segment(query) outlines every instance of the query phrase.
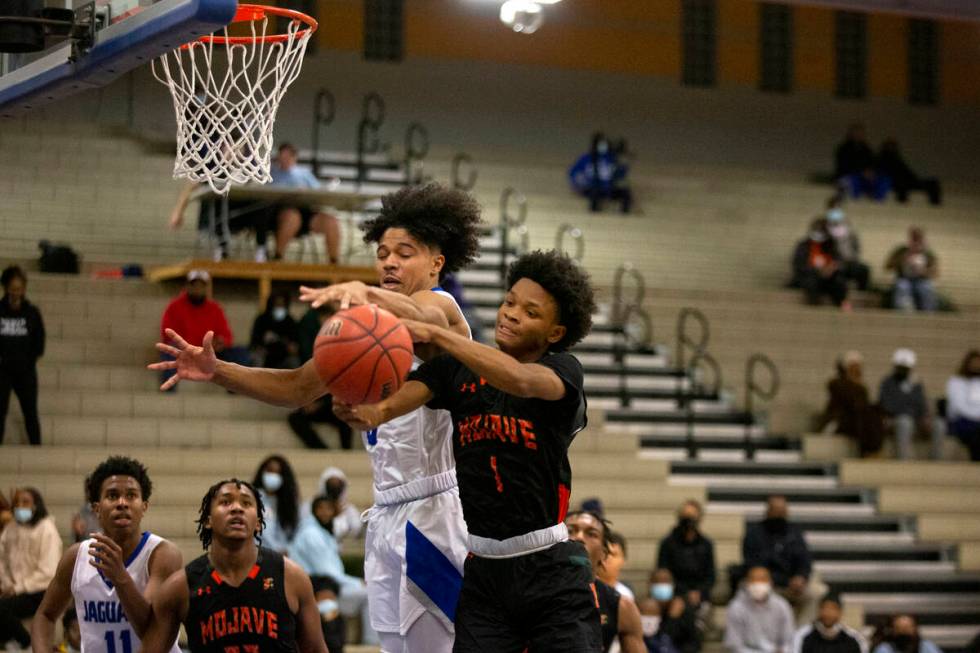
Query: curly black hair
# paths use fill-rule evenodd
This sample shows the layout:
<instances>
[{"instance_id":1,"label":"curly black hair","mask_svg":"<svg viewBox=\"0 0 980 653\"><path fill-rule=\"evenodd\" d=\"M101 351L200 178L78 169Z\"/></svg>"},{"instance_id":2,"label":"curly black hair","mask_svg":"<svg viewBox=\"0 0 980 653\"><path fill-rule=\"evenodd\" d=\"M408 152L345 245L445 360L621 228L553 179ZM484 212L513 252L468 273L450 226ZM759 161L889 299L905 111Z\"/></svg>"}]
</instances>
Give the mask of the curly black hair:
<instances>
[{"instance_id":1,"label":"curly black hair","mask_svg":"<svg viewBox=\"0 0 980 653\"><path fill-rule=\"evenodd\" d=\"M382 209L378 216L362 224L364 243L378 243L388 228L403 228L414 238L427 246L437 247L446 260L440 273L440 281L445 275L467 266L476 256L479 249L480 207L472 196L461 190L447 188L435 182L423 186L407 187L382 197Z\"/></svg>"},{"instance_id":2,"label":"curly black hair","mask_svg":"<svg viewBox=\"0 0 980 653\"><path fill-rule=\"evenodd\" d=\"M575 345L588 334L592 326L592 315L596 309L593 289L589 275L566 254L554 250L544 251L537 250L521 256L510 265L507 277L507 289L510 290L521 278L526 278L539 284L552 296L558 308L558 323L567 329L563 338L549 347L550 351L563 351Z\"/></svg>"},{"instance_id":3,"label":"curly black hair","mask_svg":"<svg viewBox=\"0 0 980 653\"><path fill-rule=\"evenodd\" d=\"M612 522L594 512L583 510L569 511L566 515L565 520L583 515L587 515L592 517L596 520L603 526L602 541L602 548L605 553L609 552L612 541ZM624 553L625 556L625 548Z\"/></svg>"},{"instance_id":4,"label":"curly black hair","mask_svg":"<svg viewBox=\"0 0 980 653\"><path fill-rule=\"evenodd\" d=\"M277 462L280 468L282 479L282 485L275 493L275 511L276 521L291 540L299 525L299 513L300 495L299 488L294 471L286 458L275 453L265 458L257 468L251 486L264 489L262 475L265 467L271 462Z\"/></svg>"},{"instance_id":5,"label":"curly black hair","mask_svg":"<svg viewBox=\"0 0 980 653\"><path fill-rule=\"evenodd\" d=\"M261 495L252 484L246 481L233 477L218 482L211 486L202 500L198 520L196 520L198 535L204 550L209 549L213 533L211 528L206 525L210 515L212 503L220 488L226 484L235 484L236 488L240 489L244 487L250 491L255 499L259 528L255 535L256 544L261 544L261 532L265 529L264 506Z\"/></svg>"},{"instance_id":6,"label":"curly black hair","mask_svg":"<svg viewBox=\"0 0 980 653\"><path fill-rule=\"evenodd\" d=\"M126 476L131 477L137 481L140 487L142 500L148 501L152 492L152 483L148 475L147 467L135 459L123 456L111 456L97 466L93 472L85 478L85 489L88 502L94 504L100 502L102 486L105 480L113 476Z\"/></svg>"}]
</instances>

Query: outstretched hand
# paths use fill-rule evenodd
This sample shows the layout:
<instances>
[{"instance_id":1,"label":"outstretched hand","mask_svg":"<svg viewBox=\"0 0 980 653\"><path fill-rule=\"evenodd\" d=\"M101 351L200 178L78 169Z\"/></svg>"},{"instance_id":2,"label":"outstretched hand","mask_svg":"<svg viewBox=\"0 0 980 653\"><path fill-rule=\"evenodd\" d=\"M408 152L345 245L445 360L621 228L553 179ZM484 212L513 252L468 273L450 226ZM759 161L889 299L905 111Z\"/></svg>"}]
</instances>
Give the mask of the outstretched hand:
<instances>
[{"instance_id":1,"label":"outstretched hand","mask_svg":"<svg viewBox=\"0 0 980 653\"><path fill-rule=\"evenodd\" d=\"M335 416L347 424L353 429L360 431L367 431L375 427L360 420L354 411L355 406L340 401L333 397L332 404L332 409Z\"/></svg>"},{"instance_id":2,"label":"outstretched hand","mask_svg":"<svg viewBox=\"0 0 980 653\"><path fill-rule=\"evenodd\" d=\"M323 288L312 288L301 285L299 299L310 303L312 308L318 308L326 304L338 305L341 310L345 310L350 307L369 303L368 298L368 286L362 282L356 281L331 285Z\"/></svg>"},{"instance_id":3,"label":"outstretched hand","mask_svg":"<svg viewBox=\"0 0 980 653\"><path fill-rule=\"evenodd\" d=\"M162 353L172 356L174 360L155 363L148 365L148 369L157 371L176 370L176 373L159 387L162 392L170 389L183 379L191 381L210 381L214 376L217 360L213 344L214 336L213 330L207 332L200 347L191 345L172 329L165 329L166 336L175 344L157 343L156 348Z\"/></svg>"},{"instance_id":4,"label":"outstretched hand","mask_svg":"<svg viewBox=\"0 0 980 653\"><path fill-rule=\"evenodd\" d=\"M378 404L365 404L352 407L352 412L356 419L370 429L376 428L385 422L383 413Z\"/></svg>"}]
</instances>

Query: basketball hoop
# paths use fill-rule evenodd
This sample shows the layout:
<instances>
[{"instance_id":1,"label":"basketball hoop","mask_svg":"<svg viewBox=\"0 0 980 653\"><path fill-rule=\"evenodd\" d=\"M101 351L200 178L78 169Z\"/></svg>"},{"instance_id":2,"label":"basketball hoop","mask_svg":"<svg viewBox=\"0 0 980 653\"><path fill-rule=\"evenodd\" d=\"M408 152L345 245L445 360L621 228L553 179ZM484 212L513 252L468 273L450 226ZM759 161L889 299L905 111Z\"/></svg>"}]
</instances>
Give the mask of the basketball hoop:
<instances>
[{"instance_id":1,"label":"basketball hoop","mask_svg":"<svg viewBox=\"0 0 980 653\"><path fill-rule=\"evenodd\" d=\"M152 71L157 80L169 87L173 98L177 127L177 150L173 176L207 184L218 194L227 193L232 184L267 183L271 180L270 159L273 146L273 129L277 110L287 88L299 75L308 41L318 25L316 20L302 13L277 7L241 4L232 23L249 23L250 35L230 37L227 26L219 33L202 36L152 61ZM291 19L284 34L268 34L270 15Z\"/></svg>"}]
</instances>

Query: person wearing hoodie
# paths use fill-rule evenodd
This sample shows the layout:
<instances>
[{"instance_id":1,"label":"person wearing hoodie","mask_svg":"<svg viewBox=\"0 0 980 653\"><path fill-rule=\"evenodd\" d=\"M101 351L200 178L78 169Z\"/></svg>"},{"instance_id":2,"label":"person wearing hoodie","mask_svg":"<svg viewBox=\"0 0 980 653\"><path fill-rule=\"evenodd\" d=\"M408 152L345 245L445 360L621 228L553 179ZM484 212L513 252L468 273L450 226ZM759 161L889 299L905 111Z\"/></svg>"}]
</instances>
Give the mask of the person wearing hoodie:
<instances>
[{"instance_id":1,"label":"person wearing hoodie","mask_svg":"<svg viewBox=\"0 0 980 653\"><path fill-rule=\"evenodd\" d=\"M812 305L819 305L823 297L828 296L835 305L844 308L848 308L847 299L848 288L846 279L841 270L841 258L835 242L830 236L826 217L816 218L811 224L807 236L797 243L792 259L792 279L789 286L803 289L808 303Z\"/></svg>"},{"instance_id":2,"label":"person wearing hoodie","mask_svg":"<svg viewBox=\"0 0 980 653\"><path fill-rule=\"evenodd\" d=\"M773 591L772 578L768 569L762 566L754 566L749 569L743 586L729 604L727 611L724 648L731 653L790 653L794 635L794 618L789 603Z\"/></svg>"},{"instance_id":3,"label":"person wearing hoodie","mask_svg":"<svg viewBox=\"0 0 980 653\"><path fill-rule=\"evenodd\" d=\"M669 569L676 584L677 595L685 599L688 604L696 609L708 600L716 579L716 571L713 542L698 529L703 515L701 504L695 500L688 500L683 503L678 511L678 521L676 527L660 541L656 567Z\"/></svg>"},{"instance_id":4,"label":"person wearing hoodie","mask_svg":"<svg viewBox=\"0 0 980 653\"><path fill-rule=\"evenodd\" d=\"M915 352L906 348L900 348L893 353L892 362L894 366L892 372L880 382L878 403L885 417L885 428L895 434L898 458L904 460L911 459L913 438L917 434L931 438L931 456L934 461L942 459L945 434L942 423L932 418L923 384L912 375L917 361Z\"/></svg>"},{"instance_id":5,"label":"person wearing hoodie","mask_svg":"<svg viewBox=\"0 0 980 653\"><path fill-rule=\"evenodd\" d=\"M33 615L41 603L45 590L55 575L62 553L62 542L53 519L48 513L41 495L33 486L16 489L12 497L14 520L0 534L0 646L13 642L18 646L25 649L30 647L31 637L20 621Z\"/></svg>"},{"instance_id":6,"label":"person wearing hoodie","mask_svg":"<svg viewBox=\"0 0 980 653\"><path fill-rule=\"evenodd\" d=\"M601 211L603 199L619 200L622 214L629 213L632 202L631 190L625 182L629 168L618 160L619 148L614 148L604 134L597 132L593 137L590 150L579 157L570 169L568 175L573 190L589 199L590 211L597 212Z\"/></svg>"},{"instance_id":7,"label":"person wearing hoodie","mask_svg":"<svg viewBox=\"0 0 980 653\"><path fill-rule=\"evenodd\" d=\"M922 638L915 618L907 614L894 616L886 633L884 640L874 648L873 653L942 653L941 649L932 641Z\"/></svg>"},{"instance_id":8,"label":"person wearing hoodie","mask_svg":"<svg viewBox=\"0 0 980 653\"><path fill-rule=\"evenodd\" d=\"M0 277L4 293L0 301L0 444L3 440L5 424L11 389L16 395L21 407L29 443L33 445L41 445L41 436L37 405L38 391L37 360L43 355L45 346L45 330L40 311L25 298L27 278L19 266L8 266Z\"/></svg>"},{"instance_id":9,"label":"person wearing hoodie","mask_svg":"<svg viewBox=\"0 0 980 653\"><path fill-rule=\"evenodd\" d=\"M249 346L253 362L256 366L277 369L292 369L299 366L298 324L289 313L290 295L285 292L278 291L270 294L264 312L257 316L253 323Z\"/></svg>"},{"instance_id":10,"label":"person wearing hoodie","mask_svg":"<svg viewBox=\"0 0 980 653\"><path fill-rule=\"evenodd\" d=\"M792 653L868 653L868 644L864 637L857 631L843 624L841 620L842 612L840 601L834 597L828 596L820 602L818 618L813 622L804 626L798 630L793 640Z\"/></svg>"},{"instance_id":11,"label":"person wearing hoodie","mask_svg":"<svg viewBox=\"0 0 980 653\"><path fill-rule=\"evenodd\" d=\"M332 521L332 533L342 550L343 539L359 537L362 531L361 511L348 501L348 480L343 470L337 467L329 466L321 474L318 484L318 490L322 496L333 502L335 514Z\"/></svg>"},{"instance_id":12,"label":"person wearing hoodie","mask_svg":"<svg viewBox=\"0 0 980 653\"><path fill-rule=\"evenodd\" d=\"M827 202L827 209L825 214L828 233L835 245L840 258L840 271L846 281L854 281L859 291L867 291L870 284L871 269L867 264L861 261L861 247L860 240L853 226L847 218L842 206L842 198L839 194L831 197Z\"/></svg>"},{"instance_id":13,"label":"person wearing hoodie","mask_svg":"<svg viewBox=\"0 0 980 653\"><path fill-rule=\"evenodd\" d=\"M661 619L659 626L661 632L669 636L673 646L681 653L698 653L702 647L702 634L698 627L697 618L697 609L686 602L684 597L677 592L673 576L668 568L655 569L651 575L650 580L649 597L659 602Z\"/></svg>"}]
</instances>

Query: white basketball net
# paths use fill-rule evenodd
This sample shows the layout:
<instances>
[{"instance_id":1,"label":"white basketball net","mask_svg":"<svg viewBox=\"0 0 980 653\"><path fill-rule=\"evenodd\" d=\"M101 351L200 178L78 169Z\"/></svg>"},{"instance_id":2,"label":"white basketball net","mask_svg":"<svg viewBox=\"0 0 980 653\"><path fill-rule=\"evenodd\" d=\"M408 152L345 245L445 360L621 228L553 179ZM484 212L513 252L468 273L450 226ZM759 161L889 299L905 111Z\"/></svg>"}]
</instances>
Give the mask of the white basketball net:
<instances>
[{"instance_id":1,"label":"white basketball net","mask_svg":"<svg viewBox=\"0 0 980 653\"><path fill-rule=\"evenodd\" d=\"M218 194L227 193L232 184L265 183L271 182L270 159L273 146L273 128L277 111L286 90L299 74L307 44L313 31L298 20L291 20L283 41L266 42L269 15L250 22L251 36L244 44L196 40L152 61L152 71L157 80L169 87L173 98L177 127L177 150L173 176L207 184ZM230 37L225 27L224 38Z\"/></svg>"}]
</instances>

